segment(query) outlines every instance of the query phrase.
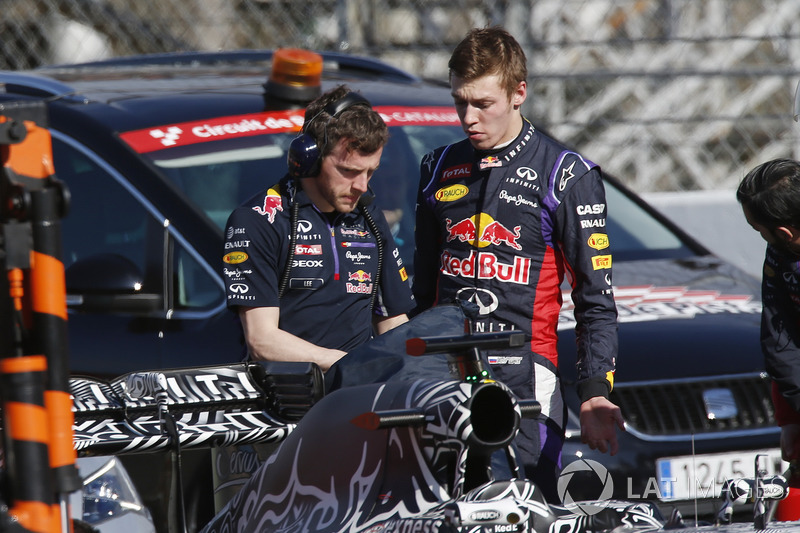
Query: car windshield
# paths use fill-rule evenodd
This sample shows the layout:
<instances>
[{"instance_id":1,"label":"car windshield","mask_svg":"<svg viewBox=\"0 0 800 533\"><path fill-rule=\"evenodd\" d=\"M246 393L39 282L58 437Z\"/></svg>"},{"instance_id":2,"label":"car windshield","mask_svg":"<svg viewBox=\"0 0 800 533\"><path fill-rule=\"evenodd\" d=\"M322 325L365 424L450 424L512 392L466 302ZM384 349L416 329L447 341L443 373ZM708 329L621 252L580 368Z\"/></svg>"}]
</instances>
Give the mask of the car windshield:
<instances>
[{"instance_id":1,"label":"car windshield","mask_svg":"<svg viewBox=\"0 0 800 533\"><path fill-rule=\"evenodd\" d=\"M286 151L296 134L296 126L285 131L234 137L220 135L221 139L157 149L144 153L195 206L209 217L218 228L224 229L227 218L234 208L252 196L278 181L286 172ZM406 264L412 264L413 253L414 210L419 174L419 162L424 154L436 147L462 139L464 134L458 123L414 121L400 125L390 125L390 139L384 151L380 166L371 181L377 204L383 208ZM608 208L607 229L616 261L687 257L695 255L683 240L613 183L606 180ZM168 125L158 131L169 131Z\"/></svg>"}]
</instances>

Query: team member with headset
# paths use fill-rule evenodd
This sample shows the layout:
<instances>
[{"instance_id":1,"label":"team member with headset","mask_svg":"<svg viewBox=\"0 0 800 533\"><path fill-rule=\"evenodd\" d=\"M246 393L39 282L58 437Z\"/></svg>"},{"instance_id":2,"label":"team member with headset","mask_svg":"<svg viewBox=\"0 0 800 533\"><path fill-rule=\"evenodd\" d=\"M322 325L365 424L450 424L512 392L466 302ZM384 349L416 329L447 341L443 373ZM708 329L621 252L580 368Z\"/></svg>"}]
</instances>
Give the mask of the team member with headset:
<instances>
[{"instance_id":1,"label":"team member with headset","mask_svg":"<svg viewBox=\"0 0 800 533\"><path fill-rule=\"evenodd\" d=\"M254 196L233 211L227 222L222 272L227 284L227 303L240 317L250 358L279 361L312 361L325 370L354 347L407 321L406 313L414 307L406 272L381 209L371 204L367 185L378 166L388 135L387 126L365 98L342 85L325 93L308 105L301 134L292 141L287 158L290 172L277 183Z\"/></svg>"}]
</instances>

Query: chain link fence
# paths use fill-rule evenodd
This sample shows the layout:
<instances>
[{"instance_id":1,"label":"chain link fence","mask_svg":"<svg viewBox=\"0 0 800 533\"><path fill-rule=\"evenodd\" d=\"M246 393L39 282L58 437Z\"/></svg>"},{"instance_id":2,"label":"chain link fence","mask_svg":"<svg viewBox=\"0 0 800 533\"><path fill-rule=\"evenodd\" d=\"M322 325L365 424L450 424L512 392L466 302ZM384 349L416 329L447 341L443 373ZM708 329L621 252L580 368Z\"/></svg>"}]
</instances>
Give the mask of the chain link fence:
<instances>
[{"instance_id":1,"label":"chain link fence","mask_svg":"<svg viewBox=\"0 0 800 533\"><path fill-rule=\"evenodd\" d=\"M792 121L793 95L800 73L800 3L795 0L455 0L105 0L0 0L0 68L13 70L142 53L284 47L291 46L375 56L423 77L446 79L448 54L470 27L503 24L522 43L528 55L530 96L525 112L537 124L598 163L638 192L733 189L748 169L774 156L800 158L799 125Z\"/></svg>"}]
</instances>

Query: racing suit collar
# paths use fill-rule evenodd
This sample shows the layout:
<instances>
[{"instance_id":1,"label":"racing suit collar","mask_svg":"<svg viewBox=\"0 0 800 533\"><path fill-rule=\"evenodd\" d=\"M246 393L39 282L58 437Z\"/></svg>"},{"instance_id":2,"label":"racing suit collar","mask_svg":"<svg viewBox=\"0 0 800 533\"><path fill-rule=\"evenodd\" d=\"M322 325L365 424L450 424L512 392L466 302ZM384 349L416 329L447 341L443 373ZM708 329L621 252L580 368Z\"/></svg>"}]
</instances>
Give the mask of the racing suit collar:
<instances>
[{"instance_id":1,"label":"racing suit collar","mask_svg":"<svg viewBox=\"0 0 800 533\"><path fill-rule=\"evenodd\" d=\"M487 150L477 150L473 148L476 159L480 160L480 166L481 170L486 168L503 166L520 153L520 149L531 142L535 129L533 125L523 116L523 125L519 134L510 142L498 148Z\"/></svg>"}]
</instances>

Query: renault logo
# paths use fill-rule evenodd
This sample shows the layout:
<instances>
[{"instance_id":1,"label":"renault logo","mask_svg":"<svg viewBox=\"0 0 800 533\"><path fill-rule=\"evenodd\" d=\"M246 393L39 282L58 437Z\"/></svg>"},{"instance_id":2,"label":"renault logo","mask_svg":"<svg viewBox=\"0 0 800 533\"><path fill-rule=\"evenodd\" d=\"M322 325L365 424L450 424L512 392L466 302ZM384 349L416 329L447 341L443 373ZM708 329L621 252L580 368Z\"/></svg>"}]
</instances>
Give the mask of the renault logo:
<instances>
[{"instance_id":1,"label":"renault logo","mask_svg":"<svg viewBox=\"0 0 800 533\"><path fill-rule=\"evenodd\" d=\"M729 389L724 388L705 389L702 394L708 420L722 420L734 418L738 415L738 409L732 393Z\"/></svg>"}]
</instances>

